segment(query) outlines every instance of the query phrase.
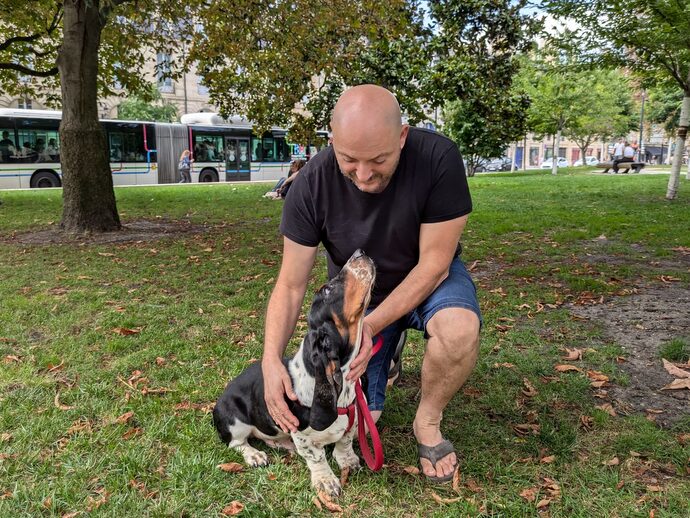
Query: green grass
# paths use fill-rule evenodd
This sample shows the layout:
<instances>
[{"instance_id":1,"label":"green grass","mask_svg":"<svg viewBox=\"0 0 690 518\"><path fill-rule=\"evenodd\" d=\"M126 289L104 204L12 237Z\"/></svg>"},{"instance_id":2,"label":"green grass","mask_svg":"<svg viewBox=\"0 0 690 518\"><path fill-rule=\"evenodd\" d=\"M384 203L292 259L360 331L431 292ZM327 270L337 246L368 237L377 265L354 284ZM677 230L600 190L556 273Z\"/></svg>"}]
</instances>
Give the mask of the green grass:
<instances>
[{"instance_id":1,"label":"green grass","mask_svg":"<svg viewBox=\"0 0 690 518\"><path fill-rule=\"evenodd\" d=\"M660 350L660 356L670 361L677 362L686 362L690 361L690 340L686 338L674 338L662 346Z\"/></svg>"},{"instance_id":2,"label":"green grass","mask_svg":"<svg viewBox=\"0 0 690 518\"><path fill-rule=\"evenodd\" d=\"M229 379L261 355L264 309L280 264L280 203L262 198L266 185L117 188L118 207L124 222L141 219L190 222L204 230L169 238L120 244L21 245L12 236L56 227L61 211L61 191L0 192L0 227L0 443L0 516L60 516L74 511L101 516L217 516L233 499L245 503L244 516L326 516L313 505L308 470L301 460L267 448L273 462L269 467L231 475L216 469L218 463L242 460L220 444L204 406L215 401ZM460 452L464 480L473 479L480 488L476 493L464 486L460 502L439 505L430 495L457 496L450 488L435 488L401 470L416 463L416 448L410 426L414 415L424 343L420 334L412 333L406 350L403 384L391 391L381 423L387 466L377 475L365 469L352 476L339 503L358 516L537 516L535 504L519 496L525 488L538 488L537 501L545 497L544 476L557 481L562 494L547 507L552 517L618 516L690 516L688 465L690 446L679 443L675 434L690 432L690 419L667 433L639 416L613 417L597 409L587 377L578 373L555 373L564 347L590 349L580 364L626 382L614 359L624 352L604 338L596 323L575 320L563 304L589 297L611 297L638 284L661 283L660 275L672 275L688 286L688 270L669 266L679 254L671 249L690 246L687 224L690 194L683 183L678 201L664 201L666 176L597 176L566 168L553 178L548 171L479 176L470 179L475 208L465 233L463 258L468 265L474 263L484 318L481 355L474 375L445 411L443 431ZM325 261L321 257L312 279L313 289L326 278ZM518 435L513 427L527 422L540 425L535 434ZM525 378L538 390L529 398L521 392ZM294 351L304 328L303 320L288 350ZM135 335L119 336L115 328L139 329ZM674 339L665 350L688 351ZM134 416L124 424L115 420L129 410ZM616 467L602 465L616 455L621 461ZM553 463L539 463L540 456L556 455ZM580 416L592 417L588 427L581 426ZM143 387L169 391L142 394Z\"/></svg>"}]
</instances>

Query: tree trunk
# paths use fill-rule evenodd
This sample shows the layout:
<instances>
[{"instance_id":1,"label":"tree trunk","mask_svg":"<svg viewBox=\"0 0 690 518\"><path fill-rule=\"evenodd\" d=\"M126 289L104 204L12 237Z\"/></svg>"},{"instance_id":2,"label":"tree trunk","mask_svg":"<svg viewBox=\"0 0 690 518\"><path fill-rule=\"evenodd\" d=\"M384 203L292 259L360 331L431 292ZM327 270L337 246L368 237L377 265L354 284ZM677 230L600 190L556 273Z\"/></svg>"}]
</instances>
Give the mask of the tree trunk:
<instances>
[{"instance_id":1,"label":"tree trunk","mask_svg":"<svg viewBox=\"0 0 690 518\"><path fill-rule=\"evenodd\" d=\"M116 205L105 132L98 120L97 98L98 55L101 32L105 22L99 14L99 0L64 0L63 32L64 36L57 60L61 81L62 103L62 120L60 125L61 159L63 178L63 212L61 225L64 230L70 232L102 232L119 230L121 226Z\"/></svg>"},{"instance_id":2,"label":"tree trunk","mask_svg":"<svg viewBox=\"0 0 690 518\"><path fill-rule=\"evenodd\" d=\"M560 147L561 135L561 130L559 129L554 137L553 146L552 169L552 175L557 175L558 163L558 151Z\"/></svg>"},{"instance_id":3,"label":"tree trunk","mask_svg":"<svg viewBox=\"0 0 690 518\"><path fill-rule=\"evenodd\" d=\"M688 129L690 114L690 97L686 91L683 101L680 116L679 126L677 132L675 147L671 171L666 194L666 199L671 200L675 199L679 184L681 164L685 148L685 142Z\"/></svg>"}]
</instances>

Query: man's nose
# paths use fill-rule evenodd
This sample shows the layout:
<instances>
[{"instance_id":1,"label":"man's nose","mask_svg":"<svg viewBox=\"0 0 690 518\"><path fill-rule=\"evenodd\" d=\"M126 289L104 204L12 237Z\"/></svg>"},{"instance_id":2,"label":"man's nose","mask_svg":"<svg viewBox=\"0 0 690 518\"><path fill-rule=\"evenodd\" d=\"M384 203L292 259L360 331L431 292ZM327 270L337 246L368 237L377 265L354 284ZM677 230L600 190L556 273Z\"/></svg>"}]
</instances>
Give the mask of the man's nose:
<instances>
[{"instance_id":1,"label":"man's nose","mask_svg":"<svg viewBox=\"0 0 690 518\"><path fill-rule=\"evenodd\" d=\"M366 182L370 180L373 174L371 168L365 165L361 165L357 167L356 175L359 181Z\"/></svg>"}]
</instances>

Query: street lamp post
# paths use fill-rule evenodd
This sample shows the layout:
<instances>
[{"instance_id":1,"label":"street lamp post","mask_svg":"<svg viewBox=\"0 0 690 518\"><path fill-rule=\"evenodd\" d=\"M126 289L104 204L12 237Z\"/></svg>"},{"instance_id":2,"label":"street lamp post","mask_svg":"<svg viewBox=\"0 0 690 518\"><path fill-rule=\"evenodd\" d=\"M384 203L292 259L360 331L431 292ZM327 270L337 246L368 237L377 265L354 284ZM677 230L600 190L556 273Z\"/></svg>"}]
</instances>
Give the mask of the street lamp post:
<instances>
[{"instance_id":1,"label":"street lamp post","mask_svg":"<svg viewBox=\"0 0 690 518\"><path fill-rule=\"evenodd\" d=\"M640 116L639 139L639 152L638 161L644 161L645 153L645 148L643 140L643 132L644 116L645 96L645 92L643 89L641 96L641 112Z\"/></svg>"}]
</instances>

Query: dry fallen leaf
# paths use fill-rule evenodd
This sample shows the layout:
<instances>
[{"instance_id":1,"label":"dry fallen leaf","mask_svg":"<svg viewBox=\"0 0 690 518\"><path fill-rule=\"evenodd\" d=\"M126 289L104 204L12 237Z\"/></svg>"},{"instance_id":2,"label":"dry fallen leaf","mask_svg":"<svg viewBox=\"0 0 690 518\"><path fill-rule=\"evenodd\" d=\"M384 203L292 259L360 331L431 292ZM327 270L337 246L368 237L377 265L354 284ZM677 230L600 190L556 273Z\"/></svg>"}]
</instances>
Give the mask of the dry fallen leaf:
<instances>
[{"instance_id":1,"label":"dry fallen leaf","mask_svg":"<svg viewBox=\"0 0 690 518\"><path fill-rule=\"evenodd\" d=\"M442 504L446 504L455 503L461 500L461 497L447 498L443 498L433 491L431 491L431 495L432 497L437 503Z\"/></svg>"},{"instance_id":2,"label":"dry fallen leaf","mask_svg":"<svg viewBox=\"0 0 690 518\"><path fill-rule=\"evenodd\" d=\"M616 488L618 490L622 489L625 484L625 481L623 480L621 480L617 483Z\"/></svg>"},{"instance_id":3,"label":"dry fallen leaf","mask_svg":"<svg viewBox=\"0 0 690 518\"><path fill-rule=\"evenodd\" d=\"M669 373L677 378L690 378L690 372L684 370L679 368L672 363L666 360L667 359L662 359L664 367Z\"/></svg>"},{"instance_id":4,"label":"dry fallen leaf","mask_svg":"<svg viewBox=\"0 0 690 518\"><path fill-rule=\"evenodd\" d=\"M71 406L62 404L59 400L59 392L57 392L54 399L54 404L58 409L63 410L70 410L75 408L75 406Z\"/></svg>"},{"instance_id":5,"label":"dry fallen leaf","mask_svg":"<svg viewBox=\"0 0 690 518\"><path fill-rule=\"evenodd\" d=\"M8 433L4 433L0 434L0 442L8 442L12 440L13 436L12 434Z\"/></svg>"},{"instance_id":6,"label":"dry fallen leaf","mask_svg":"<svg viewBox=\"0 0 690 518\"><path fill-rule=\"evenodd\" d=\"M579 421L580 421L580 425L586 430L590 430L592 427L594 422L592 417L591 416L581 415Z\"/></svg>"},{"instance_id":7,"label":"dry fallen leaf","mask_svg":"<svg viewBox=\"0 0 690 518\"><path fill-rule=\"evenodd\" d=\"M241 502L237 501L232 501L229 505L225 506L221 512L222 516L233 516L237 515L242 512L245 506Z\"/></svg>"},{"instance_id":8,"label":"dry fallen leaf","mask_svg":"<svg viewBox=\"0 0 690 518\"><path fill-rule=\"evenodd\" d=\"M519 435L523 436L531 434L534 435L538 435L540 431L540 425L536 424L519 424L513 426L514 431Z\"/></svg>"},{"instance_id":9,"label":"dry fallen leaf","mask_svg":"<svg viewBox=\"0 0 690 518\"><path fill-rule=\"evenodd\" d=\"M493 364L493 368L499 368L503 367L513 369L511 368L515 368L515 365L511 363L505 362L501 363L495 363Z\"/></svg>"},{"instance_id":10,"label":"dry fallen leaf","mask_svg":"<svg viewBox=\"0 0 690 518\"><path fill-rule=\"evenodd\" d=\"M275 481L277 479L277 475L276 475L273 473L269 473L267 477L269 481Z\"/></svg>"},{"instance_id":11,"label":"dry fallen leaf","mask_svg":"<svg viewBox=\"0 0 690 518\"><path fill-rule=\"evenodd\" d=\"M546 507L551 503L551 499L547 498L541 500L536 504L536 508L538 509L541 509Z\"/></svg>"},{"instance_id":12,"label":"dry fallen leaf","mask_svg":"<svg viewBox=\"0 0 690 518\"><path fill-rule=\"evenodd\" d=\"M140 328L136 328L132 329L119 327L120 328L113 328L113 333L123 336L126 336L138 334L142 331L141 330Z\"/></svg>"},{"instance_id":13,"label":"dry fallen leaf","mask_svg":"<svg viewBox=\"0 0 690 518\"><path fill-rule=\"evenodd\" d=\"M457 466L454 472L453 478L452 481L452 488L455 492L460 493L460 487L461 477L460 473L459 466Z\"/></svg>"},{"instance_id":14,"label":"dry fallen leaf","mask_svg":"<svg viewBox=\"0 0 690 518\"><path fill-rule=\"evenodd\" d=\"M533 397L535 396L539 393L527 378L523 378L523 384L525 388L522 389L521 393L527 397Z\"/></svg>"},{"instance_id":15,"label":"dry fallen leaf","mask_svg":"<svg viewBox=\"0 0 690 518\"><path fill-rule=\"evenodd\" d=\"M130 421L131 418L133 417L134 413L133 411L128 411L115 419L115 422L119 424L125 424Z\"/></svg>"},{"instance_id":16,"label":"dry fallen leaf","mask_svg":"<svg viewBox=\"0 0 690 518\"><path fill-rule=\"evenodd\" d=\"M554 462L556 457L555 455L552 455L548 456L541 458L540 463L548 464Z\"/></svg>"},{"instance_id":17,"label":"dry fallen leaf","mask_svg":"<svg viewBox=\"0 0 690 518\"><path fill-rule=\"evenodd\" d=\"M562 365L557 365L554 367L556 371L561 372L568 372L573 371L582 372L582 369L572 365L564 364L560 364Z\"/></svg>"},{"instance_id":18,"label":"dry fallen leaf","mask_svg":"<svg viewBox=\"0 0 690 518\"><path fill-rule=\"evenodd\" d=\"M588 370L587 373L587 377L592 380L595 381L601 381L605 382L609 381L609 377L606 375L598 371L592 370Z\"/></svg>"},{"instance_id":19,"label":"dry fallen leaf","mask_svg":"<svg viewBox=\"0 0 690 518\"><path fill-rule=\"evenodd\" d=\"M327 509L331 512L338 512L338 513L343 511L342 507L336 503L332 501L328 494L320 490L317 494L319 500L323 505Z\"/></svg>"},{"instance_id":20,"label":"dry fallen leaf","mask_svg":"<svg viewBox=\"0 0 690 518\"><path fill-rule=\"evenodd\" d=\"M238 463L234 462L226 463L217 465L217 468L225 472L234 473L238 473L244 471L244 466Z\"/></svg>"},{"instance_id":21,"label":"dry fallen leaf","mask_svg":"<svg viewBox=\"0 0 690 518\"><path fill-rule=\"evenodd\" d=\"M345 486L347 482L350 471L350 467L346 467L341 470L340 477L340 481L341 487L345 487Z\"/></svg>"},{"instance_id":22,"label":"dry fallen leaf","mask_svg":"<svg viewBox=\"0 0 690 518\"><path fill-rule=\"evenodd\" d=\"M606 461L603 461L602 464L606 466L616 466L620 464L620 461L618 457L615 457L610 460Z\"/></svg>"},{"instance_id":23,"label":"dry fallen leaf","mask_svg":"<svg viewBox=\"0 0 690 518\"><path fill-rule=\"evenodd\" d=\"M519 493L519 497L520 496L528 502L532 502L536 500L536 498L537 488L528 488Z\"/></svg>"},{"instance_id":24,"label":"dry fallen leaf","mask_svg":"<svg viewBox=\"0 0 690 518\"><path fill-rule=\"evenodd\" d=\"M128 440L135 436L139 435L143 432L141 428L131 428L123 434L122 437L123 440Z\"/></svg>"},{"instance_id":25,"label":"dry fallen leaf","mask_svg":"<svg viewBox=\"0 0 690 518\"><path fill-rule=\"evenodd\" d=\"M676 379L669 384L661 388L661 390L673 390L686 389L690 389L690 378L686 378L684 379Z\"/></svg>"},{"instance_id":26,"label":"dry fallen leaf","mask_svg":"<svg viewBox=\"0 0 690 518\"><path fill-rule=\"evenodd\" d=\"M415 475L415 476L420 474L420 469L414 466L407 466L403 468L403 471L411 475Z\"/></svg>"},{"instance_id":27,"label":"dry fallen leaf","mask_svg":"<svg viewBox=\"0 0 690 518\"><path fill-rule=\"evenodd\" d=\"M648 491L653 492L660 492L663 490L661 486L655 485L647 485L646 488Z\"/></svg>"},{"instance_id":28,"label":"dry fallen leaf","mask_svg":"<svg viewBox=\"0 0 690 518\"><path fill-rule=\"evenodd\" d=\"M565 351L568 353L562 358L568 361L574 361L581 360L582 358L583 350L581 349L575 348L573 349L565 348Z\"/></svg>"},{"instance_id":29,"label":"dry fallen leaf","mask_svg":"<svg viewBox=\"0 0 690 518\"><path fill-rule=\"evenodd\" d=\"M471 491L475 493L480 493L483 489L474 479L470 478L468 479L467 479L465 484L467 488Z\"/></svg>"}]
</instances>

